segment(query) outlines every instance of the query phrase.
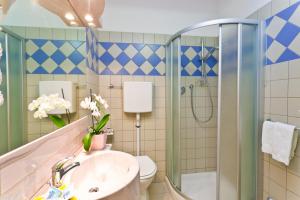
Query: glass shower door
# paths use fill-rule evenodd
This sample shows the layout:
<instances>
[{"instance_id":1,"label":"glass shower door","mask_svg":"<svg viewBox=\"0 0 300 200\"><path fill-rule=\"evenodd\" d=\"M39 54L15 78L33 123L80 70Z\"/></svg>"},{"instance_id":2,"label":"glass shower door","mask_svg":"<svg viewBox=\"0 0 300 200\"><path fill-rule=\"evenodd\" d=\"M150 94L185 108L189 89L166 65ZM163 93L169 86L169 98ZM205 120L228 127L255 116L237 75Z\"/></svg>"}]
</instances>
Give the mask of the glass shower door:
<instances>
[{"instance_id":1,"label":"glass shower door","mask_svg":"<svg viewBox=\"0 0 300 200\"><path fill-rule=\"evenodd\" d=\"M23 101L24 97L23 90L23 79L24 75L23 68L23 61L22 40L8 34L7 33L7 38L8 66L9 82L8 80L9 94L9 114L8 112L10 132L9 137L10 149L14 149L22 145L24 136L23 123L24 118L23 107Z\"/></svg>"},{"instance_id":2,"label":"glass shower door","mask_svg":"<svg viewBox=\"0 0 300 200\"><path fill-rule=\"evenodd\" d=\"M8 118L7 114L8 114L7 94L7 80L6 61L6 51L5 47L6 41L6 37L5 33L1 32L0 33L0 42L2 46L3 50L3 54L0 61L0 69L2 73L2 83L0 86L0 90L2 93L4 97L4 103L0 108L0 155L6 153L8 150Z\"/></svg>"},{"instance_id":3,"label":"glass shower door","mask_svg":"<svg viewBox=\"0 0 300 200\"><path fill-rule=\"evenodd\" d=\"M180 76L181 70L180 53L181 53L180 49L181 47L180 42L181 38L179 37L172 41L167 47L167 52L166 83L166 102L167 124L167 175L168 177L174 185L176 189L181 190L181 171L180 167L181 163L180 156Z\"/></svg>"},{"instance_id":4,"label":"glass shower door","mask_svg":"<svg viewBox=\"0 0 300 200\"><path fill-rule=\"evenodd\" d=\"M2 27L2 31L0 33L0 42L3 50L3 54L0 63L0 68L2 72L3 76L3 80L0 86L0 90L4 97L4 104L0 108L0 155L5 153L18 147L24 144L24 120L27 118L24 115L24 103L25 99L24 92L24 78L25 74L24 71L23 40L17 36L6 31L6 29Z\"/></svg>"}]
</instances>

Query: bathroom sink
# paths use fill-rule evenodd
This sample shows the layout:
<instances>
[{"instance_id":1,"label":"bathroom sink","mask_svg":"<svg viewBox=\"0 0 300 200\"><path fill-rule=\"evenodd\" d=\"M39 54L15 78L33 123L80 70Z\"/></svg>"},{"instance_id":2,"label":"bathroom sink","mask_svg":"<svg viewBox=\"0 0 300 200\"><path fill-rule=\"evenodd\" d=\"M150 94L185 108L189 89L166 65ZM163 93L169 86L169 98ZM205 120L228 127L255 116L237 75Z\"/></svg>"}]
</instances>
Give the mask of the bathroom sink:
<instances>
[{"instance_id":1,"label":"bathroom sink","mask_svg":"<svg viewBox=\"0 0 300 200\"><path fill-rule=\"evenodd\" d=\"M97 152L93 152L89 154L84 153L80 154L76 160L80 162L80 166L65 176L64 182L73 186L77 198L86 200L107 199L121 199L127 196L133 199L139 199L139 167L137 159L129 154L117 151L99 151Z\"/></svg>"}]
</instances>

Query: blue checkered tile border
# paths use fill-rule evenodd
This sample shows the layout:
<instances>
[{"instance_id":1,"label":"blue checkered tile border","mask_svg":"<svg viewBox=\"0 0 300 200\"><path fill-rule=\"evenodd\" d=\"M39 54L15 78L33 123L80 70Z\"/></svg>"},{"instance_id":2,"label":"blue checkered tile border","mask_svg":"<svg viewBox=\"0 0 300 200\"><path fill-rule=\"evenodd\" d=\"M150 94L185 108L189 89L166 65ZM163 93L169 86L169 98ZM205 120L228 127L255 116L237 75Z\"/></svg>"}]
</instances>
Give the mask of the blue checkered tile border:
<instances>
[{"instance_id":1,"label":"blue checkered tile border","mask_svg":"<svg viewBox=\"0 0 300 200\"><path fill-rule=\"evenodd\" d=\"M98 42L98 73L101 75L138 75L161 76L165 76L165 67L166 63L165 56L165 46L157 44L128 43ZM182 46L182 76L201 76L201 61L200 57L202 48L198 46ZM216 76L218 68L217 67L218 62L216 56L217 55L211 55L206 62L207 71L209 76ZM205 47L204 51L206 53L214 47Z\"/></svg>"},{"instance_id":2,"label":"blue checkered tile border","mask_svg":"<svg viewBox=\"0 0 300 200\"><path fill-rule=\"evenodd\" d=\"M181 49L181 62L182 68L181 75L184 76L201 76L202 74L202 62L201 58L202 52L202 47L200 46L182 46ZM218 70L218 61L216 52L215 52L207 58L205 62L206 72L207 70L207 76L217 76ZM204 56L213 51L215 47L204 47Z\"/></svg>"},{"instance_id":3,"label":"blue checkered tile border","mask_svg":"<svg viewBox=\"0 0 300 200\"><path fill-rule=\"evenodd\" d=\"M87 67L97 74L99 74L98 57L98 52L97 37L96 32L94 29L90 28L86 28L86 57L87 55L86 63Z\"/></svg>"},{"instance_id":4,"label":"blue checkered tile border","mask_svg":"<svg viewBox=\"0 0 300 200\"><path fill-rule=\"evenodd\" d=\"M163 45L153 44L129 43L98 42L98 52L99 74L102 75L142 75L157 76L161 76L165 75L165 48Z\"/></svg>"},{"instance_id":5,"label":"blue checkered tile border","mask_svg":"<svg viewBox=\"0 0 300 200\"><path fill-rule=\"evenodd\" d=\"M300 58L300 6L300 2L298 2L285 9L273 16L269 18L265 21L266 27L266 64L268 65L283 62Z\"/></svg>"},{"instance_id":6,"label":"blue checkered tile border","mask_svg":"<svg viewBox=\"0 0 300 200\"><path fill-rule=\"evenodd\" d=\"M81 75L85 73L86 63L85 64L86 47L85 42L79 41L52 40L51 40L39 39L26 39L26 58L27 74L72 74Z\"/></svg>"}]
</instances>

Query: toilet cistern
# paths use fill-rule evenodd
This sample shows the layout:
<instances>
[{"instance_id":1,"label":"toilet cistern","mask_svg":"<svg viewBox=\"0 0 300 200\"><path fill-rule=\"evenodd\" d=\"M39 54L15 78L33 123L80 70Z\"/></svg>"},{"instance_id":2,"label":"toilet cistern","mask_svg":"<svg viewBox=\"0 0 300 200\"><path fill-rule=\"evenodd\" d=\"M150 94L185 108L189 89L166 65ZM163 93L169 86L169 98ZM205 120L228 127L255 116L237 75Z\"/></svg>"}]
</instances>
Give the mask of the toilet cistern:
<instances>
[{"instance_id":1,"label":"toilet cistern","mask_svg":"<svg viewBox=\"0 0 300 200\"><path fill-rule=\"evenodd\" d=\"M137 145L137 151L136 153L138 157L140 154L140 127L141 129L140 120L140 114L143 113L152 112L153 96L153 86L152 82L124 82L123 89L123 102L124 112L131 113L136 113L136 123Z\"/></svg>"}]
</instances>

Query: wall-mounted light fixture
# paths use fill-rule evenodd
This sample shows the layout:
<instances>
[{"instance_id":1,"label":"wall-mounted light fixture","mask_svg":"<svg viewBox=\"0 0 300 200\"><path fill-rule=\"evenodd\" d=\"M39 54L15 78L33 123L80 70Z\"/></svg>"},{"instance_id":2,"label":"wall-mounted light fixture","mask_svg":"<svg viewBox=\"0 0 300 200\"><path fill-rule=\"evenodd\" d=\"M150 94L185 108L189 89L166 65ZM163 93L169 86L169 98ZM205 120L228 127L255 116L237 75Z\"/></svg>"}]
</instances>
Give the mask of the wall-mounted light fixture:
<instances>
[{"instance_id":1,"label":"wall-mounted light fixture","mask_svg":"<svg viewBox=\"0 0 300 200\"><path fill-rule=\"evenodd\" d=\"M36 0L38 4L45 8L51 12L59 16L67 25L72 26L98 27L102 27L100 20L104 10L105 4L105 0Z\"/></svg>"}]
</instances>

